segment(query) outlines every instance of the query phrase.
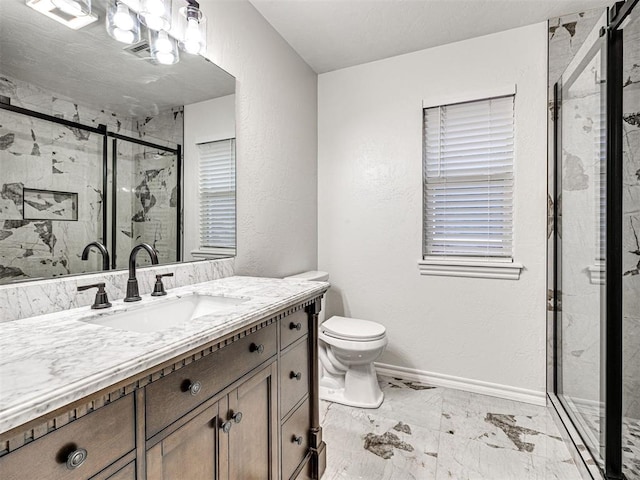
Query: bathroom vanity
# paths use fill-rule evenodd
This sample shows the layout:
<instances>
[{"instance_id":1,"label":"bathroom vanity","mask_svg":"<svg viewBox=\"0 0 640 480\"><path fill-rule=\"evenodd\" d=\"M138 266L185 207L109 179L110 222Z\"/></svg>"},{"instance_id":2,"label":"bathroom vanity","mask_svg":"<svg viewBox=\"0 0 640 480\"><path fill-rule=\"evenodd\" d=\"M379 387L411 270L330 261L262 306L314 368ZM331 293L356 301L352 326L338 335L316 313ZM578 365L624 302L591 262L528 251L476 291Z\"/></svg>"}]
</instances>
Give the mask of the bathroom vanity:
<instances>
[{"instance_id":1,"label":"bathroom vanity","mask_svg":"<svg viewBox=\"0 0 640 480\"><path fill-rule=\"evenodd\" d=\"M88 307L4 323L0 403L0 476L3 480L26 479L78 479L107 480L179 479L319 479L325 469L326 453L318 418L317 325L321 298L328 287L327 283L243 277L230 277L176 289L161 299L145 296L137 306L114 302L113 312L93 312ZM144 333L101 326L100 321L121 311L145 309L192 295L239 298L239 303L172 327Z\"/></svg>"}]
</instances>

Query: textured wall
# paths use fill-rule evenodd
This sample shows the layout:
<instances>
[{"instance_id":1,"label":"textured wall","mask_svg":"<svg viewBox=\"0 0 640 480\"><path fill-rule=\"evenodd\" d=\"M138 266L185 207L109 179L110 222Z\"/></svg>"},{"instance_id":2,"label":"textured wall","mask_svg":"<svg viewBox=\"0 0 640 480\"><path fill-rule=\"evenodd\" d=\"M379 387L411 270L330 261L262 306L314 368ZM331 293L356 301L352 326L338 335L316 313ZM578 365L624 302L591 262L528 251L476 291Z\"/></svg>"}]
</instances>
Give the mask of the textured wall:
<instances>
[{"instance_id":1,"label":"textured wall","mask_svg":"<svg viewBox=\"0 0 640 480\"><path fill-rule=\"evenodd\" d=\"M238 227L236 269L238 273L277 277L316 268L317 259L317 76L255 9L249 2L204 0L199 3L208 18L208 55L212 61L236 77L237 196Z\"/></svg>"},{"instance_id":2,"label":"textured wall","mask_svg":"<svg viewBox=\"0 0 640 480\"><path fill-rule=\"evenodd\" d=\"M330 272L332 285L327 302L327 314L340 314L377 321L387 326L389 344L381 362L430 372L541 392L545 390L545 362L546 116L546 23L530 26L324 74L319 79L319 268ZM501 85L516 85L515 260L526 266L519 281L490 279L419 276L417 262L421 259L422 153L422 100L448 97L452 93L481 95Z\"/></svg>"}]
</instances>

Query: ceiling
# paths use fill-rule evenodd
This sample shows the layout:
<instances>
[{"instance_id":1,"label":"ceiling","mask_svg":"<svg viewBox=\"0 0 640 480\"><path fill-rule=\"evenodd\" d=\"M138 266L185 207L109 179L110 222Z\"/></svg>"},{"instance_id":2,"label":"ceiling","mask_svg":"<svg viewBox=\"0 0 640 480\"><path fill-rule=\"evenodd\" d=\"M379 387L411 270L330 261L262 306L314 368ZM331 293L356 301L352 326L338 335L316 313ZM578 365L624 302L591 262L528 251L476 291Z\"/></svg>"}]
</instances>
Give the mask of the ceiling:
<instances>
[{"instance_id":1,"label":"ceiling","mask_svg":"<svg viewBox=\"0 0 640 480\"><path fill-rule=\"evenodd\" d=\"M250 0L255 7L280 34L318 74L436 46L502 31L547 20L554 17L609 5L613 0Z\"/></svg>"}]
</instances>

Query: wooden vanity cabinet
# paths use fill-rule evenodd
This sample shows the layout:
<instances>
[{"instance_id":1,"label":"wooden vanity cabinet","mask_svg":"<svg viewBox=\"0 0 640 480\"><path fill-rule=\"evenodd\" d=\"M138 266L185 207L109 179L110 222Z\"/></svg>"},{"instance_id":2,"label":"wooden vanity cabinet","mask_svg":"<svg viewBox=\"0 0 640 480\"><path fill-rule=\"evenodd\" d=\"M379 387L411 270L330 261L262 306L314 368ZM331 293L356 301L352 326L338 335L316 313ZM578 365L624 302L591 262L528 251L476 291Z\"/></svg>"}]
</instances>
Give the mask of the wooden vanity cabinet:
<instances>
[{"instance_id":1,"label":"wooden vanity cabinet","mask_svg":"<svg viewBox=\"0 0 640 480\"><path fill-rule=\"evenodd\" d=\"M174 480L178 479L201 480L230 480L234 479L253 480L277 480L276 436L277 414L275 407L277 398L276 379L276 364L272 363L223 396L212 399L183 421L176 424L150 441L152 445L146 452L146 478L150 480Z\"/></svg>"},{"instance_id":2,"label":"wooden vanity cabinet","mask_svg":"<svg viewBox=\"0 0 640 480\"><path fill-rule=\"evenodd\" d=\"M0 480L303 480L320 478L324 470L325 454L321 428L318 423L317 374L317 315L320 301L316 298L282 311L120 383L0 436ZM66 459L79 448L85 451L86 458L78 468L67 468ZM69 418L67 425L58 428L56 424L61 412Z\"/></svg>"},{"instance_id":3,"label":"wooden vanity cabinet","mask_svg":"<svg viewBox=\"0 0 640 480\"><path fill-rule=\"evenodd\" d=\"M133 395L127 395L72 422L19 448L10 454L0 457L0 479L5 480L41 479L54 480L82 480L107 477L98 475L101 471L126 454L133 451L135 447L134 418L134 408Z\"/></svg>"}]
</instances>

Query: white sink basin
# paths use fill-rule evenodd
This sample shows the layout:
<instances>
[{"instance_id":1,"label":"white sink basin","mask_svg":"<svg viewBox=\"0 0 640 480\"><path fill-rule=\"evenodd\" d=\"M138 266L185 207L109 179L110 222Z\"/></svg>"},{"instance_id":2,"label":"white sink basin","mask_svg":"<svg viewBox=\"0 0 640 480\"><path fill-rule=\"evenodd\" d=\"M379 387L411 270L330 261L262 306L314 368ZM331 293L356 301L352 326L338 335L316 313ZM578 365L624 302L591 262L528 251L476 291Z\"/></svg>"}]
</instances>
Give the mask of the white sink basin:
<instances>
[{"instance_id":1,"label":"white sink basin","mask_svg":"<svg viewBox=\"0 0 640 480\"><path fill-rule=\"evenodd\" d=\"M158 300L157 304L140 305L126 311L110 314L88 317L80 320L84 322L108 327L116 329L146 333L158 331L196 319L205 315L229 310L238 305L246 302L249 298L238 298L197 294L166 300Z\"/></svg>"}]
</instances>

